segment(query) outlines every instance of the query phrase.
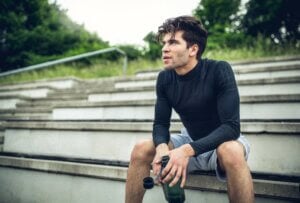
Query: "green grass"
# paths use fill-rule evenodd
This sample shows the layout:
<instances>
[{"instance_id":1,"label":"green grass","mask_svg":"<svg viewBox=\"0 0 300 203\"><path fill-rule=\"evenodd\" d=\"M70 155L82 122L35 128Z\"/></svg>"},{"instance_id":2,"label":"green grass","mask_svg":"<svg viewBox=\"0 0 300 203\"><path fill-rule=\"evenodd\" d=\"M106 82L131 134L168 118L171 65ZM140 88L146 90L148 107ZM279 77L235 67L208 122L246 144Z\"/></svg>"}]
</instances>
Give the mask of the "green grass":
<instances>
[{"instance_id":1,"label":"green grass","mask_svg":"<svg viewBox=\"0 0 300 203\"><path fill-rule=\"evenodd\" d=\"M226 49L214 50L206 50L204 56L204 57L213 59L231 61L253 60L256 60L262 58L277 56L285 56L298 55L300 54L300 50L295 48L283 49L280 48L267 51L261 50L263 49L246 48L234 49L234 50L224 48Z\"/></svg>"},{"instance_id":2,"label":"green grass","mask_svg":"<svg viewBox=\"0 0 300 203\"><path fill-rule=\"evenodd\" d=\"M60 65L39 70L30 71L13 75L0 78L0 84L6 84L24 82L38 80L43 79L47 79L72 76L85 79L92 78L99 78L117 76L122 76L123 72L123 60L113 62L107 61L102 60L97 63L90 65L85 66L76 64L71 65ZM134 75L135 72L141 70L146 70L157 69L163 66L160 60L153 61L142 59L137 60L128 62L127 75Z\"/></svg>"},{"instance_id":3,"label":"green grass","mask_svg":"<svg viewBox=\"0 0 300 203\"><path fill-rule=\"evenodd\" d=\"M122 76L122 69L123 65L122 60L113 62L100 60L96 60L90 65L79 65L75 63L71 64L61 65L40 70L31 71L17 74L0 78L0 84L16 83L43 79L47 79L72 76L85 79L90 78L99 78L115 76ZM295 55L299 55L300 53L299 49L295 48L290 48L296 46L282 47L275 47L269 48L262 43L259 46L259 42L256 48L227 49L223 49L211 50L207 49L203 57L214 59L231 61L235 61L248 60L274 56ZM146 70L157 69L163 66L161 60L152 61L144 59L138 59L140 60L130 61L128 65L127 75L134 75L137 71Z\"/></svg>"}]
</instances>

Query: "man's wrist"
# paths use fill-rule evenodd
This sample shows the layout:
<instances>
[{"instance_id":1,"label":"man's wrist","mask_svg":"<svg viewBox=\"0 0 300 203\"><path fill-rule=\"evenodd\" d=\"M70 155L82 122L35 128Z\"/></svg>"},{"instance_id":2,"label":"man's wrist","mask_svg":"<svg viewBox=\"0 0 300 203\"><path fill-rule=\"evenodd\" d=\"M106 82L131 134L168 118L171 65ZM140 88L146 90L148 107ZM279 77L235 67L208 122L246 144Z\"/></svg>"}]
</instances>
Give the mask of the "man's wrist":
<instances>
[{"instance_id":1,"label":"man's wrist","mask_svg":"<svg viewBox=\"0 0 300 203\"><path fill-rule=\"evenodd\" d=\"M185 155L189 157L191 157L195 155L195 151L194 150L190 144L185 144L180 147L181 149L182 147L182 151L183 150Z\"/></svg>"},{"instance_id":2,"label":"man's wrist","mask_svg":"<svg viewBox=\"0 0 300 203\"><path fill-rule=\"evenodd\" d=\"M169 151L169 148L167 144L166 143L162 143L156 146L156 151Z\"/></svg>"}]
</instances>

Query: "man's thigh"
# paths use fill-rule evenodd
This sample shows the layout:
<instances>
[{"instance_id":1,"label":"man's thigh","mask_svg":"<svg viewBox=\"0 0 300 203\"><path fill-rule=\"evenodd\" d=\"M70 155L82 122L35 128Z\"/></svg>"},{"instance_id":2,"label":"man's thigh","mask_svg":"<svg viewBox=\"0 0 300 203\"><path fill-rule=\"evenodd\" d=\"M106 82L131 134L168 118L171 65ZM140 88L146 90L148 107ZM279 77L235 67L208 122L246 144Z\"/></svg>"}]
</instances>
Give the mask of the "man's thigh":
<instances>
[{"instance_id":1,"label":"man's thigh","mask_svg":"<svg viewBox=\"0 0 300 203\"><path fill-rule=\"evenodd\" d=\"M212 150L205 153L201 154L196 157L191 157L189 161L188 168L188 172L189 172L200 170L211 171L215 171L218 179L221 181L226 181L226 176L218 163L218 159L216 150ZM190 137L185 129L183 129L180 134L175 135L171 135L171 141L175 147L173 148L177 148L184 144L185 144L189 143L193 141ZM236 140L243 146L245 154L245 156L246 161L250 152L250 147L249 143L246 138L242 135L240 135L240 137Z\"/></svg>"}]
</instances>

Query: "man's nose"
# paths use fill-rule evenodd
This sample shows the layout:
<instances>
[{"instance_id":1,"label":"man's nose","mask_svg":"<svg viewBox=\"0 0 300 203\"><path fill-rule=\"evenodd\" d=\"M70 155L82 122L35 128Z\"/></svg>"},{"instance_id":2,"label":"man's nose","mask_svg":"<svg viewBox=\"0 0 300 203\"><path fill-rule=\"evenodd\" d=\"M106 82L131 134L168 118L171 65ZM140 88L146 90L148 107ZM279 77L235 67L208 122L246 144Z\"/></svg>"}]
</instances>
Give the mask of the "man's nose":
<instances>
[{"instance_id":1,"label":"man's nose","mask_svg":"<svg viewBox=\"0 0 300 203\"><path fill-rule=\"evenodd\" d=\"M169 47L167 43L165 44L164 44L162 48L162 52L168 52L169 51Z\"/></svg>"}]
</instances>

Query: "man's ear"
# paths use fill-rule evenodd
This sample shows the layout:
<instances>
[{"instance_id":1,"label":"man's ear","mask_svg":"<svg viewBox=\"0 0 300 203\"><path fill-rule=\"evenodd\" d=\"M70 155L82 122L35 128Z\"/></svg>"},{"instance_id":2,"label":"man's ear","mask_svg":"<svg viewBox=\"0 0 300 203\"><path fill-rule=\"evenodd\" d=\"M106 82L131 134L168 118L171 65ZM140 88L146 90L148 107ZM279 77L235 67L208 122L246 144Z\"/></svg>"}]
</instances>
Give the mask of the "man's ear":
<instances>
[{"instance_id":1,"label":"man's ear","mask_svg":"<svg viewBox=\"0 0 300 203\"><path fill-rule=\"evenodd\" d=\"M196 56L197 56L197 54L199 50L199 46L196 44L192 45L189 49L190 49L190 56L193 56L191 57Z\"/></svg>"}]
</instances>

